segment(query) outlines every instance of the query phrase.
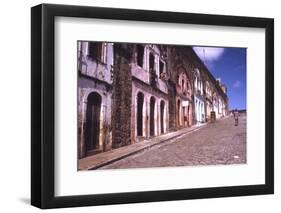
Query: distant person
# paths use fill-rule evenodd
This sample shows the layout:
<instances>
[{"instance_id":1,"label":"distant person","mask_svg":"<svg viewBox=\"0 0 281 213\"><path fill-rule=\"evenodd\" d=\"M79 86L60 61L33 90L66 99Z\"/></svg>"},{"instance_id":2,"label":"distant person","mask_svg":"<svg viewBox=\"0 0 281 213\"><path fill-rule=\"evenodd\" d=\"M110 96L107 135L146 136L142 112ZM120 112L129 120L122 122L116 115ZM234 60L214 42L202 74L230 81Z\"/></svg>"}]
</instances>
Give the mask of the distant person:
<instances>
[{"instance_id":1,"label":"distant person","mask_svg":"<svg viewBox=\"0 0 281 213\"><path fill-rule=\"evenodd\" d=\"M233 113L234 118L235 122L235 126L238 126L238 123L239 113L237 109L235 109Z\"/></svg>"}]
</instances>

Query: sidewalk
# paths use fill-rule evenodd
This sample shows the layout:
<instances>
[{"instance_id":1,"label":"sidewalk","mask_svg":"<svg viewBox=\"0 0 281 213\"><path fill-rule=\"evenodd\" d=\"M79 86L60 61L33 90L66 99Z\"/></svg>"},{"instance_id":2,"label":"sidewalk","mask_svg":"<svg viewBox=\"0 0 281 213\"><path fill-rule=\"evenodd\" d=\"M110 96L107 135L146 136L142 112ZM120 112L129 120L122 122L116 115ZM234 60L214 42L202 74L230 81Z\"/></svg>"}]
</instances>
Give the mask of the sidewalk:
<instances>
[{"instance_id":1,"label":"sidewalk","mask_svg":"<svg viewBox=\"0 0 281 213\"><path fill-rule=\"evenodd\" d=\"M188 128L184 128L174 132L170 132L166 134L152 138L152 139L147 140L130 145L122 147L105 152L101 153L81 159L78 161L79 170L89 170L96 169L114 162L129 156L132 155L156 145L187 134L199 129L206 125L207 124L203 124L199 126L193 126Z\"/></svg>"}]
</instances>

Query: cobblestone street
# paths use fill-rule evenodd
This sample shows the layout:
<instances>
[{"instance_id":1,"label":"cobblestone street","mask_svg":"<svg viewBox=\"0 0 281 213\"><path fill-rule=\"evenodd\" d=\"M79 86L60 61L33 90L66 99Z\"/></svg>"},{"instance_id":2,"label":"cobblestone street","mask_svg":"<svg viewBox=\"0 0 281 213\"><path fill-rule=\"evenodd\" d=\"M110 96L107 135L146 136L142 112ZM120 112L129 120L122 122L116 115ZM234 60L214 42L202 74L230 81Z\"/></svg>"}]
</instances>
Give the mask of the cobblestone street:
<instances>
[{"instance_id":1,"label":"cobblestone street","mask_svg":"<svg viewBox=\"0 0 281 213\"><path fill-rule=\"evenodd\" d=\"M234 120L232 116L218 121L215 123L209 124L196 131L189 133L146 150L113 163L100 168L101 169L126 168L164 167L169 166L185 166L226 164L237 164L246 163L246 115L240 115L239 120L239 125L234 127Z\"/></svg>"}]
</instances>

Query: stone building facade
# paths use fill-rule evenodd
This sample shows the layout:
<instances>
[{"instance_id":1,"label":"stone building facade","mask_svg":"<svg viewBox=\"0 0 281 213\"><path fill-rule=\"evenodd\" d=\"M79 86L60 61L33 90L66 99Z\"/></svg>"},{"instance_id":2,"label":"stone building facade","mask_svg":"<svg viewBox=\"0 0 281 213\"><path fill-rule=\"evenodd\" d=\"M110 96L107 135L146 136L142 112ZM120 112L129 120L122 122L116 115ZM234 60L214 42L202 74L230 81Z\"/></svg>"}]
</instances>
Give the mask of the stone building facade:
<instances>
[{"instance_id":1,"label":"stone building facade","mask_svg":"<svg viewBox=\"0 0 281 213\"><path fill-rule=\"evenodd\" d=\"M134 44L79 41L78 46L78 151L79 159L98 153L150 139L174 131L211 121L211 114L217 119L227 115L227 100L226 87L220 81L215 79L191 47L148 44Z\"/></svg>"},{"instance_id":2,"label":"stone building facade","mask_svg":"<svg viewBox=\"0 0 281 213\"><path fill-rule=\"evenodd\" d=\"M110 130L111 122L112 89L112 79L113 57L113 43L91 42L79 41L78 44L78 116L78 152L79 158L94 154L98 152L105 151L111 149L112 143L112 139Z\"/></svg>"},{"instance_id":3,"label":"stone building facade","mask_svg":"<svg viewBox=\"0 0 281 213\"><path fill-rule=\"evenodd\" d=\"M153 137L158 136L167 132L169 127L168 100L168 89L165 78L166 78L166 61L164 57L164 51L161 46L153 45L148 45L136 44L133 49L131 62L132 82L132 92L131 115L131 137L132 143L138 142Z\"/></svg>"},{"instance_id":4,"label":"stone building facade","mask_svg":"<svg viewBox=\"0 0 281 213\"><path fill-rule=\"evenodd\" d=\"M168 76L169 80L168 82L170 90L169 97L170 95L170 110L169 110L171 121L170 119L171 126L171 130L177 130L185 127L189 127L193 125L194 121L194 108L193 104L194 102L193 97L193 93L194 89L192 83L193 77L190 60L187 60L190 56L187 48L182 46L167 46L168 52L167 56L168 60Z\"/></svg>"}]
</instances>

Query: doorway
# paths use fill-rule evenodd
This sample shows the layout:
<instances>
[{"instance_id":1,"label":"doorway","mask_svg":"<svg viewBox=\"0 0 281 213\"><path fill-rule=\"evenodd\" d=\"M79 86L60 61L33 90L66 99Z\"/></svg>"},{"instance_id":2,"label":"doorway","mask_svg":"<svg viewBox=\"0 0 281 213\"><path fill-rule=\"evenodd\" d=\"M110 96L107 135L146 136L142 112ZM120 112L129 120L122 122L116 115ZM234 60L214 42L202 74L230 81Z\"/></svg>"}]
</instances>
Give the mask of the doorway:
<instances>
[{"instance_id":1,"label":"doorway","mask_svg":"<svg viewBox=\"0 0 281 213\"><path fill-rule=\"evenodd\" d=\"M101 97L98 93L94 92L90 93L87 99L86 119L85 138L85 148L86 156L89 155L93 154L95 150L97 150L99 147L100 124L100 117L101 101Z\"/></svg>"},{"instance_id":2,"label":"doorway","mask_svg":"<svg viewBox=\"0 0 281 213\"><path fill-rule=\"evenodd\" d=\"M178 120L177 118L178 122L178 127L179 127L181 123L180 120L181 119L180 114L180 104L181 106L180 100L178 100L177 105L177 114Z\"/></svg>"},{"instance_id":3,"label":"doorway","mask_svg":"<svg viewBox=\"0 0 281 213\"><path fill-rule=\"evenodd\" d=\"M165 102L162 100L160 104L160 119L161 133L162 135L164 132L164 114Z\"/></svg>"},{"instance_id":4,"label":"doorway","mask_svg":"<svg viewBox=\"0 0 281 213\"><path fill-rule=\"evenodd\" d=\"M151 97L150 102L150 136L154 136L155 134L155 121L154 117L155 111L154 113L155 109L155 98L153 97Z\"/></svg>"},{"instance_id":5,"label":"doorway","mask_svg":"<svg viewBox=\"0 0 281 213\"><path fill-rule=\"evenodd\" d=\"M137 96L137 136L143 136L143 109L144 97L143 93L139 92Z\"/></svg>"}]
</instances>

